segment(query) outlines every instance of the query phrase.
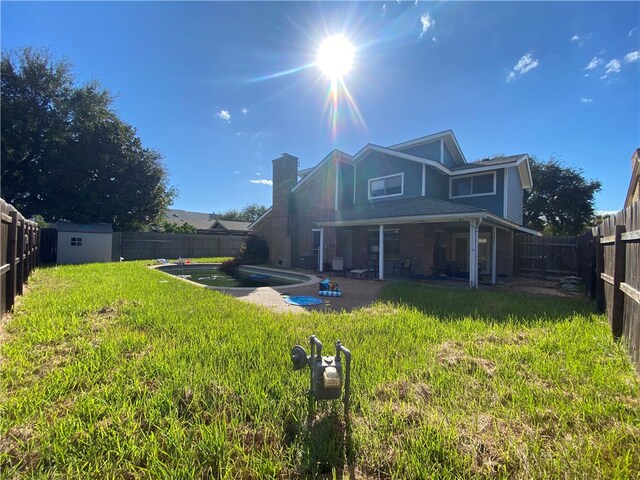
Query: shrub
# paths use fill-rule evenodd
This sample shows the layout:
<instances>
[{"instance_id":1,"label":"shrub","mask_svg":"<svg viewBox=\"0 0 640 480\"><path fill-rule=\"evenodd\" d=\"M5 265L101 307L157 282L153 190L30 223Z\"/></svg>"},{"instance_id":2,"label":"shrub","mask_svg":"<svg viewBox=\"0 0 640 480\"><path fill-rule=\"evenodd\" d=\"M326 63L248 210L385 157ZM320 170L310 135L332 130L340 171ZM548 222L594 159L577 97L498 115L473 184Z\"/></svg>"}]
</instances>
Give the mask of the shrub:
<instances>
[{"instance_id":1,"label":"shrub","mask_svg":"<svg viewBox=\"0 0 640 480\"><path fill-rule=\"evenodd\" d=\"M220 267L220 270L227 273L236 267L242 265L248 265L265 263L269 255L269 250L267 242L263 239L255 235L250 235L240 248L239 255L230 260L223 262Z\"/></svg>"}]
</instances>

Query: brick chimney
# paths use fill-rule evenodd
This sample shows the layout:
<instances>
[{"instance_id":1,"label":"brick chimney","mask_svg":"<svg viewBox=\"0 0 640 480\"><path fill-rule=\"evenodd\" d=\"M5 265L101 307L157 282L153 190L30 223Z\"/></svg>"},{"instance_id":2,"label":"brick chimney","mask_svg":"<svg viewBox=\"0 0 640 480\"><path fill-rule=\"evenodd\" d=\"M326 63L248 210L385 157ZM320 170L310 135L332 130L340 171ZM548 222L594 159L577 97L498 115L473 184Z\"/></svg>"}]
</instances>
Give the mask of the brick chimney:
<instances>
[{"instance_id":1,"label":"brick chimney","mask_svg":"<svg viewBox=\"0 0 640 480\"><path fill-rule=\"evenodd\" d=\"M291 190L297 182L298 166L298 158L284 152L279 158L273 160L272 190L273 194L271 218L271 234L268 240L270 251L270 260L276 264L286 267L291 267Z\"/></svg>"}]
</instances>

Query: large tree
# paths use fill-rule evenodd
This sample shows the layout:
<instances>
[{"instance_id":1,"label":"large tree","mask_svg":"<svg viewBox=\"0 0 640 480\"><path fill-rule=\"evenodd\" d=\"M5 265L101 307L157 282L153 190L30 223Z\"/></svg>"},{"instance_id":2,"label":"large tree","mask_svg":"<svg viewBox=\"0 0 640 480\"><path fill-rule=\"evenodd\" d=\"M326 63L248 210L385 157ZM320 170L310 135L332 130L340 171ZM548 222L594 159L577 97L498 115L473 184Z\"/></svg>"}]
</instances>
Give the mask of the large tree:
<instances>
[{"instance_id":1,"label":"large tree","mask_svg":"<svg viewBox=\"0 0 640 480\"><path fill-rule=\"evenodd\" d=\"M531 228L555 235L578 235L584 232L592 223L594 218L594 196L601 188L601 183L597 180L586 179L582 170L568 167L553 157L545 163L532 156L530 163L533 182L533 188L524 191L524 224Z\"/></svg>"},{"instance_id":2,"label":"large tree","mask_svg":"<svg viewBox=\"0 0 640 480\"><path fill-rule=\"evenodd\" d=\"M253 203L246 206L240 210L235 209L231 209L219 214L214 214L220 219L237 221L252 222L258 219L268 208L264 206Z\"/></svg>"},{"instance_id":3,"label":"large tree","mask_svg":"<svg viewBox=\"0 0 640 480\"><path fill-rule=\"evenodd\" d=\"M2 77L1 112L2 197L27 216L40 215L47 221L112 222L117 230L136 229L148 224L165 210L175 196L175 190L169 186L167 172L159 152L143 147L134 128L121 120L114 111L112 95L96 81L78 86L68 61L55 61L48 51L27 48L14 52L2 53L1 68Z\"/></svg>"}]
</instances>

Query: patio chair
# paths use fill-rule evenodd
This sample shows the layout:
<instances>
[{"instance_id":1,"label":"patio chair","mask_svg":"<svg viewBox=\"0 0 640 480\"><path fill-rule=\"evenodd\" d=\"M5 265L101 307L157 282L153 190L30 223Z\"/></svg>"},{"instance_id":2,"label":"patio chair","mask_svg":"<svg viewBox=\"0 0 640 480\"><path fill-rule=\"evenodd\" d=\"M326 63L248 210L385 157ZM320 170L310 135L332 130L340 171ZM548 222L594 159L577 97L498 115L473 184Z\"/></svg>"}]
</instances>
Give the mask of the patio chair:
<instances>
[{"instance_id":1,"label":"patio chair","mask_svg":"<svg viewBox=\"0 0 640 480\"><path fill-rule=\"evenodd\" d=\"M399 271L400 275L404 275L411 272L411 268L414 257L405 257L404 261L398 262L393 263L392 275L395 276L397 270Z\"/></svg>"}]
</instances>

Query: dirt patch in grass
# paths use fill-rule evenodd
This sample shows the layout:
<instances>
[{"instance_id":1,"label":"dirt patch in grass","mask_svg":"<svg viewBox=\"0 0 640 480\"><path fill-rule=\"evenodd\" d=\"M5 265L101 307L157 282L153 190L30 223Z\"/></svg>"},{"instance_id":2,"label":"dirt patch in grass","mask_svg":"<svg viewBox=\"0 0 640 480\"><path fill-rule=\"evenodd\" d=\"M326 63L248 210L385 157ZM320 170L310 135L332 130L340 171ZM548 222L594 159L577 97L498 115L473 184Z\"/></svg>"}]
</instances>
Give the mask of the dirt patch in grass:
<instances>
[{"instance_id":1,"label":"dirt patch in grass","mask_svg":"<svg viewBox=\"0 0 640 480\"><path fill-rule=\"evenodd\" d=\"M525 447L522 438L533 434L534 430L522 421L508 421L497 418L489 414L483 413L464 420L458 423L459 441L458 450L464 455L471 457L471 469L474 474L482 476L492 477L509 472L513 473L526 469L527 456Z\"/></svg>"},{"instance_id":2,"label":"dirt patch in grass","mask_svg":"<svg viewBox=\"0 0 640 480\"><path fill-rule=\"evenodd\" d=\"M431 388L428 384L421 382L411 382L407 380L389 383L383 385L376 390L375 395L376 400L385 402L396 399L402 402L415 401L424 402L428 402L431 396Z\"/></svg>"},{"instance_id":3,"label":"dirt patch in grass","mask_svg":"<svg viewBox=\"0 0 640 480\"><path fill-rule=\"evenodd\" d=\"M473 340L474 344L481 345L519 345L527 343L530 339L530 336L525 332L519 332L509 335L505 335L499 336L492 333L490 334L479 336Z\"/></svg>"},{"instance_id":4,"label":"dirt patch in grass","mask_svg":"<svg viewBox=\"0 0 640 480\"><path fill-rule=\"evenodd\" d=\"M438 362L445 367L462 366L466 368L470 374L479 369L488 376L493 376L496 369L495 363L487 359L479 357L474 357L467 354L463 349L462 343L452 341L448 341L441 344L438 350L437 357Z\"/></svg>"},{"instance_id":5,"label":"dirt patch in grass","mask_svg":"<svg viewBox=\"0 0 640 480\"><path fill-rule=\"evenodd\" d=\"M0 471L9 468L15 468L22 471L31 469L37 464L41 457L39 452L26 448L26 444L28 444L34 436L33 427L29 426L12 427L6 434L0 436Z\"/></svg>"}]
</instances>

